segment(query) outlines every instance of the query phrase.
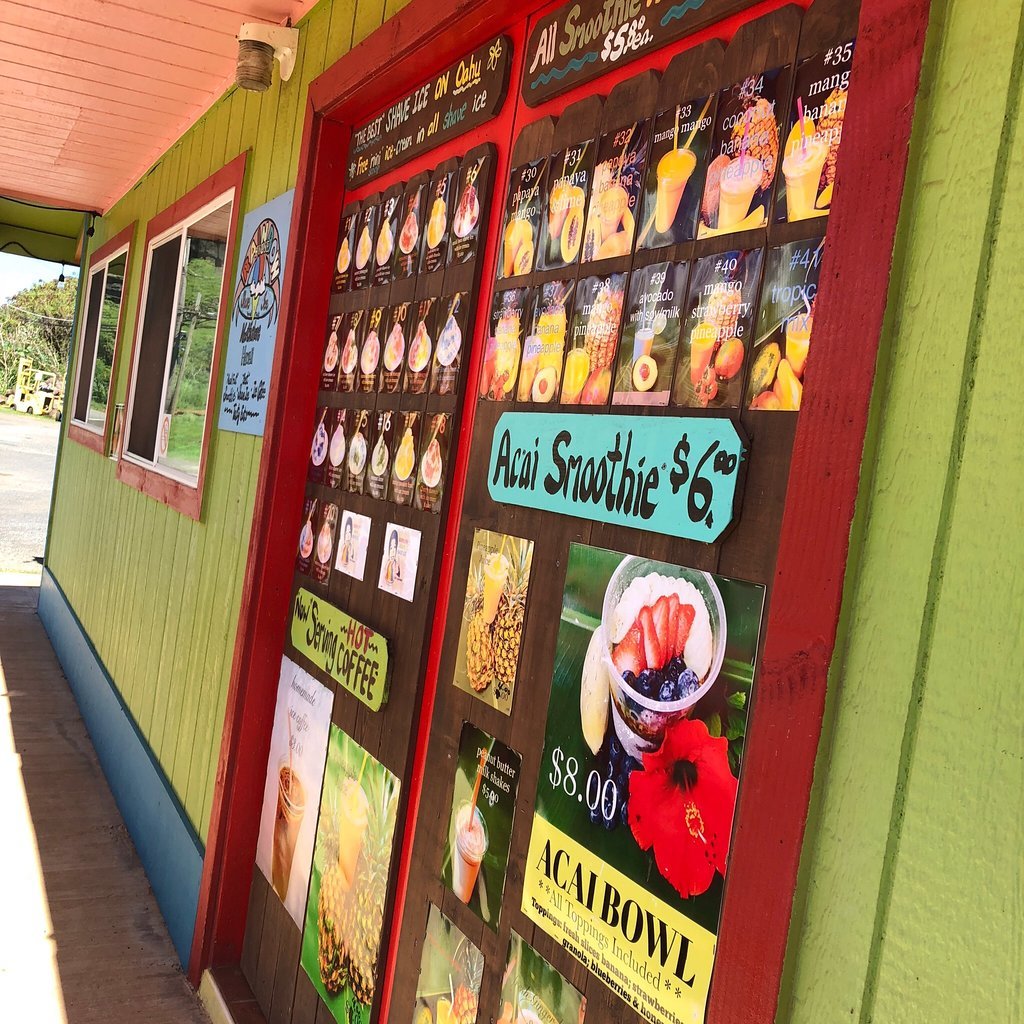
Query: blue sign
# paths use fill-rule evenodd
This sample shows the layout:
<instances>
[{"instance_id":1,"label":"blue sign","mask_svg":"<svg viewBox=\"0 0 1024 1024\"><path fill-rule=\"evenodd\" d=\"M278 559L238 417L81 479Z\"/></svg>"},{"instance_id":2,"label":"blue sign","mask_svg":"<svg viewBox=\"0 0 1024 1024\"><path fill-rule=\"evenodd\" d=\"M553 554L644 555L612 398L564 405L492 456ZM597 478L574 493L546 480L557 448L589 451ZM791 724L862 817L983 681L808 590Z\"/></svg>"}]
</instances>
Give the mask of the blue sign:
<instances>
[{"instance_id":1,"label":"blue sign","mask_svg":"<svg viewBox=\"0 0 1024 1024\"><path fill-rule=\"evenodd\" d=\"M295 190L291 190L248 213L243 220L242 238L245 245L233 290L223 385L218 425L220 429L260 436L264 433L269 387L279 321L286 253Z\"/></svg>"},{"instance_id":2,"label":"blue sign","mask_svg":"<svg viewBox=\"0 0 1024 1024\"><path fill-rule=\"evenodd\" d=\"M568 415L507 412L500 417L493 434L487 481L490 495L495 501L710 543L718 539L732 520L740 464L746 452L743 440L731 419L687 416Z\"/></svg>"}]
</instances>

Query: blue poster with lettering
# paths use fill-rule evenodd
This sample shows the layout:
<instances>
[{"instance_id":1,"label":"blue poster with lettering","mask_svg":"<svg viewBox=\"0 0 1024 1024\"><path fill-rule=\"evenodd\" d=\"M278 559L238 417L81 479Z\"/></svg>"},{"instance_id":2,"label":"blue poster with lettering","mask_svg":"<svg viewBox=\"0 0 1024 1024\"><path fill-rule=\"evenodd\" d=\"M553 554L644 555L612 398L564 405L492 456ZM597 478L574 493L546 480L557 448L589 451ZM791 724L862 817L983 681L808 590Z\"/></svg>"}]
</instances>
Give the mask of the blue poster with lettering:
<instances>
[{"instance_id":1,"label":"blue poster with lettering","mask_svg":"<svg viewBox=\"0 0 1024 1024\"><path fill-rule=\"evenodd\" d=\"M274 352L279 325L286 252L295 190L290 190L246 214L243 222L241 258L231 292L230 320L218 425L220 429L259 436L264 433L268 397Z\"/></svg>"}]
</instances>

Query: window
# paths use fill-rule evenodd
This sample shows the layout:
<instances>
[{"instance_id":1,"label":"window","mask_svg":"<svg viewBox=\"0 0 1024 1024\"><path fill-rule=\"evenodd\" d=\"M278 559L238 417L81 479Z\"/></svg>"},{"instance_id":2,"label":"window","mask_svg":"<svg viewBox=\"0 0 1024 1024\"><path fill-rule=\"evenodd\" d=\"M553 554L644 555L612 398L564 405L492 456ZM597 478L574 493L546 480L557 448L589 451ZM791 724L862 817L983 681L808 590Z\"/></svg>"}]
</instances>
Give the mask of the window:
<instances>
[{"instance_id":1,"label":"window","mask_svg":"<svg viewBox=\"0 0 1024 1024\"><path fill-rule=\"evenodd\" d=\"M81 314L76 378L71 396L70 436L97 451L103 451L112 389L115 378L117 347L124 304L123 295L130 255L130 242L136 225L132 224L95 252L85 283L85 299Z\"/></svg>"},{"instance_id":2,"label":"window","mask_svg":"<svg viewBox=\"0 0 1024 1024\"><path fill-rule=\"evenodd\" d=\"M190 483L197 483L206 429L223 284L234 197L232 190L213 201L151 243L147 255L142 318L128 420L126 455Z\"/></svg>"},{"instance_id":3,"label":"window","mask_svg":"<svg viewBox=\"0 0 1024 1024\"><path fill-rule=\"evenodd\" d=\"M149 222L126 408L123 446L117 470L118 479L195 519L200 518L207 455L215 419L215 401L220 355L228 316L227 279L232 268L239 217L238 203L248 154L243 153Z\"/></svg>"}]
</instances>

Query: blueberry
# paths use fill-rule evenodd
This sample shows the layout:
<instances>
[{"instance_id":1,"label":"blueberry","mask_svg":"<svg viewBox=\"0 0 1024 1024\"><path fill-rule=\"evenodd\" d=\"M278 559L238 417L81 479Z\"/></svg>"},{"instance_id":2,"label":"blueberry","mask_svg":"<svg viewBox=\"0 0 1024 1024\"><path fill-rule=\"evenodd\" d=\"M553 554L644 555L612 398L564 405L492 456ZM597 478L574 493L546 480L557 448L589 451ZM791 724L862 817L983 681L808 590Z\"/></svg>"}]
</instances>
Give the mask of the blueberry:
<instances>
[{"instance_id":1,"label":"blueberry","mask_svg":"<svg viewBox=\"0 0 1024 1024\"><path fill-rule=\"evenodd\" d=\"M692 670L687 668L683 670L678 679L678 684L683 696L688 696L698 690L700 685L696 675Z\"/></svg>"},{"instance_id":2,"label":"blueberry","mask_svg":"<svg viewBox=\"0 0 1024 1024\"><path fill-rule=\"evenodd\" d=\"M605 818L602 814L602 824L606 831L611 831L615 829L618 823L617 819L614 817L611 819Z\"/></svg>"},{"instance_id":3,"label":"blueberry","mask_svg":"<svg viewBox=\"0 0 1024 1024\"><path fill-rule=\"evenodd\" d=\"M635 674L631 671L628 670L622 674L623 681L631 687L635 687L637 679Z\"/></svg>"},{"instance_id":4,"label":"blueberry","mask_svg":"<svg viewBox=\"0 0 1024 1024\"><path fill-rule=\"evenodd\" d=\"M610 741L609 750L611 761L618 761L624 752L622 745L617 736L618 735L613 734Z\"/></svg>"},{"instance_id":5,"label":"blueberry","mask_svg":"<svg viewBox=\"0 0 1024 1024\"><path fill-rule=\"evenodd\" d=\"M628 801L624 799L621 803L619 809L619 819L622 825L628 825Z\"/></svg>"},{"instance_id":6,"label":"blueberry","mask_svg":"<svg viewBox=\"0 0 1024 1024\"><path fill-rule=\"evenodd\" d=\"M589 817L591 824L596 825L603 821L603 816L599 807L589 809Z\"/></svg>"},{"instance_id":7,"label":"blueberry","mask_svg":"<svg viewBox=\"0 0 1024 1024\"><path fill-rule=\"evenodd\" d=\"M667 681L661 685L659 692L659 700L666 702L678 699L675 695L676 687L672 681Z\"/></svg>"},{"instance_id":8,"label":"blueberry","mask_svg":"<svg viewBox=\"0 0 1024 1024\"><path fill-rule=\"evenodd\" d=\"M640 674L637 681L637 688L641 694L647 697L651 697L655 691L657 683L657 676L654 670L648 669L644 669Z\"/></svg>"}]
</instances>

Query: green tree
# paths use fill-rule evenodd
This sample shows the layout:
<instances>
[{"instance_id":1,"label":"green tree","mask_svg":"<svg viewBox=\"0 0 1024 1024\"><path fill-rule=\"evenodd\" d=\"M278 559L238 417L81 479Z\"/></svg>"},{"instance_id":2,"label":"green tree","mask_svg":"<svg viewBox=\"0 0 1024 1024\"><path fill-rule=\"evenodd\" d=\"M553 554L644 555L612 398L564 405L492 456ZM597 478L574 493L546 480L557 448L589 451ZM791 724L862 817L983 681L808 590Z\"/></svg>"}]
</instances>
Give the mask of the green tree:
<instances>
[{"instance_id":1,"label":"green tree","mask_svg":"<svg viewBox=\"0 0 1024 1024\"><path fill-rule=\"evenodd\" d=\"M0 394L4 394L15 387L19 359L30 358L36 368L55 373L62 381L67 364L75 309L76 289L71 281L64 289L58 288L56 280L31 285L0 305Z\"/></svg>"}]
</instances>

